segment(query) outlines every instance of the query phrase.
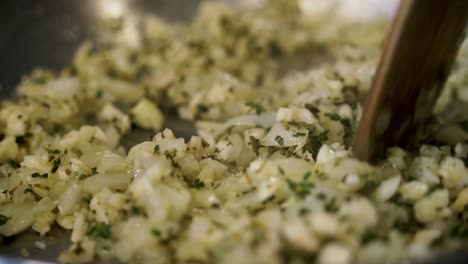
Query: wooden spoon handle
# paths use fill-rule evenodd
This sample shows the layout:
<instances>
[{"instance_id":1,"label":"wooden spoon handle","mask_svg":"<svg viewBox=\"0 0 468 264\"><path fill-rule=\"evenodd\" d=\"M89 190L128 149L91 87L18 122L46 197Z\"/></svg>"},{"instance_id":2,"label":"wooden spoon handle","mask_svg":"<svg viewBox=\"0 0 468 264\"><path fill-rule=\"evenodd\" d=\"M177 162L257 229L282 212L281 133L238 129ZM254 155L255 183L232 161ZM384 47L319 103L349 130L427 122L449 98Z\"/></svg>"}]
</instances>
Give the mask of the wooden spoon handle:
<instances>
[{"instance_id":1,"label":"wooden spoon handle","mask_svg":"<svg viewBox=\"0 0 468 264\"><path fill-rule=\"evenodd\" d=\"M369 161L381 156L387 147L407 144L413 141L419 132L422 124L430 117L434 105L447 78L464 35L468 17L468 0L402 0L377 71L366 103L355 140L355 153L358 158Z\"/></svg>"}]
</instances>

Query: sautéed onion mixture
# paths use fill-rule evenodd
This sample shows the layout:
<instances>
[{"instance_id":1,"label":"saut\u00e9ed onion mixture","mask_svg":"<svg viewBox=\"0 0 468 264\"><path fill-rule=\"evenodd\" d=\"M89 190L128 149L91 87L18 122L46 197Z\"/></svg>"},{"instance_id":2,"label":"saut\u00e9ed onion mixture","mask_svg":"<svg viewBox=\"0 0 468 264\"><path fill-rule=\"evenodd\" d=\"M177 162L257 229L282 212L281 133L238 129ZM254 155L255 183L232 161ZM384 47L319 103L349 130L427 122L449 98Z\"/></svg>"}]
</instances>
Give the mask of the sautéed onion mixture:
<instances>
[{"instance_id":1,"label":"saut\u00e9ed onion mixture","mask_svg":"<svg viewBox=\"0 0 468 264\"><path fill-rule=\"evenodd\" d=\"M465 134L458 142L445 143L434 134L444 122L441 116L452 102L468 103L468 46L462 49L455 67L435 110L435 116L422 143L410 149L390 148L377 166L354 159L351 142L362 112L362 105L379 57L388 22L345 23L324 13L310 14L304 6L294 1L271 0L250 8L240 9L214 2L202 4L196 17L189 23L172 24L151 15L140 19L135 41L129 43L119 37L128 21L116 20L105 24L108 37L101 41L83 44L76 53L72 64L58 73L43 69L36 69L18 85L15 99L3 101L0 110L0 235L9 236L31 229L45 237L54 226L70 231L71 246L57 258L62 263L90 262L99 259L135 263L394 263L409 259L424 259L468 245L468 147ZM168 112L195 123L197 134L185 139L166 128ZM123 145L124 140L137 130L152 131L153 137L142 139L129 148ZM459 129L468 129L465 121Z\"/></svg>"}]
</instances>

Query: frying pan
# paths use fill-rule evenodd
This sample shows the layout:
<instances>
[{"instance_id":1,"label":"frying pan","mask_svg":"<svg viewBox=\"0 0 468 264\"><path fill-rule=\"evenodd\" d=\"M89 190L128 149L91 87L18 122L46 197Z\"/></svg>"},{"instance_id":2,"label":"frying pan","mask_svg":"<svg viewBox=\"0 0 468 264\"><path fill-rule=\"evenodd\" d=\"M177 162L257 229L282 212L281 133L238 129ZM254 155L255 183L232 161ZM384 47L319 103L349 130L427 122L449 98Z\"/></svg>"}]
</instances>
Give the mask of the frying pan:
<instances>
[{"instance_id":1,"label":"frying pan","mask_svg":"<svg viewBox=\"0 0 468 264\"><path fill-rule=\"evenodd\" d=\"M73 53L82 41L99 39L98 24L103 14L97 5L107 0L0 0L0 97L4 99L12 96L15 87L22 77L36 67L45 67L58 70L70 63ZM58 253L68 247L68 234L63 230L55 228L45 237L41 237L32 232L27 232L14 237L0 238L0 263L24 264L47 263L55 262ZM120 0L125 3L125 12L140 14L149 12L154 13L170 21L188 20L195 12L200 0L138 0L128 1ZM430 264L441 263L468 263L468 252L458 251L435 258L426 263ZM35 248L34 243L39 240L46 242L48 248L44 249ZM26 257L21 253L22 249L26 249L31 256ZM378 2L388 4L388 0L382 1Z\"/></svg>"}]
</instances>

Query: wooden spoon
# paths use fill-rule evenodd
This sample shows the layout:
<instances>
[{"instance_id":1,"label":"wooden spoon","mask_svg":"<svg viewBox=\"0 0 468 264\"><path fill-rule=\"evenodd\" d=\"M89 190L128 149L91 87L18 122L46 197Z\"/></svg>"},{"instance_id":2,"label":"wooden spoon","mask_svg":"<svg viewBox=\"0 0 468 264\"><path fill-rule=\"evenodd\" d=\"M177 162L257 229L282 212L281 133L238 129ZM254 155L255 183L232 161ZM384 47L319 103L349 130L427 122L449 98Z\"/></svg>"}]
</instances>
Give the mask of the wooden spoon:
<instances>
[{"instance_id":1,"label":"wooden spoon","mask_svg":"<svg viewBox=\"0 0 468 264\"><path fill-rule=\"evenodd\" d=\"M446 80L456 56L459 47L463 39L468 17L468 0L401 0L400 6L387 42L362 115L355 140L355 153L358 158L368 161L373 161L380 157L388 147L405 145L414 141L420 133L421 127L430 116L434 105Z\"/></svg>"}]
</instances>

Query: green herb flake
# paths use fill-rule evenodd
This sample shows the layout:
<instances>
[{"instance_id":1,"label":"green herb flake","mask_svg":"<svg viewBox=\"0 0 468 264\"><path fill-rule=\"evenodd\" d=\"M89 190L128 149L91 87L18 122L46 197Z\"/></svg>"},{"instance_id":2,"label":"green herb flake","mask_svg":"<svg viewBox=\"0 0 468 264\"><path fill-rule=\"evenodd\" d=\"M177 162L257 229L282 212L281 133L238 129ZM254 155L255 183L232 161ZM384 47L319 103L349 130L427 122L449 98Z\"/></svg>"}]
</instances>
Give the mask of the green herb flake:
<instances>
[{"instance_id":1,"label":"green herb flake","mask_svg":"<svg viewBox=\"0 0 468 264\"><path fill-rule=\"evenodd\" d=\"M36 172L32 174L31 177L34 178L46 178L48 177L48 173L45 173L41 174Z\"/></svg>"},{"instance_id":2,"label":"green herb flake","mask_svg":"<svg viewBox=\"0 0 468 264\"><path fill-rule=\"evenodd\" d=\"M301 157L296 153L292 153L291 156L295 158L300 159Z\"/></svg>"},{"instance_id":3,"label":"green herb flake","mask_svg":"<svg viewBox=\"0 0 468 264\"><path fill-rule=\"evenodd\" d=\"M203 104L198 104L197 107L198 112L203 113L207 113L209 111L209 107L207 105Z\"/></svg>"},{"instance_id":4,"label":"green herb flake","mask_svg":"<svg viewBox=\"0 0 468 264\"><path fill-rule=\"evenodd\" d=\"M282 167L278 166L278 170L280 173L280 174L284 175L285 173L284 169Z\"/></svg>"},{"instance_id":5,"label":"green herb flake","mask_svg":"<svg viewBox=\"0 0 468 264\"><path fill-rule=\"evenodd\" d=\"M305 136L307 134L302 132L297 132L292 136L297 137Z\"/></svg>"},{"instance_id":6,"label":"green herb flake","mask_svg":"<svg viewBox=\"0 0 468 264\"><path fill-rule=\"evenodd\" d=\"M24 135L22 136L18 136L15 138L15 142L19 145L25 145L23 144L27 143L26 138Z\"/></svg>"},{"instance_id":7,"label":"green herb flake","mask_svg":"<svg viewBox=\"0 0 468 264\"><path fill-rule=\"evenodd\" d=\"M54 134L62 134L65 130L65 128L59 124L55 124L53 128L53 130L52 128Z\"/></svg>"},{"instance_id":8,"label":"green herb flake","mask_svg":"<svg viewBox=\"0 0 468 264\"><path fill-rule=\"evenodd\" d=\"M14 169L17 169L21 167L19 163L18 162L14 160L10 160L9 162L8 160L8 164Z\"/></svg>"},{"instance_id":9,"label":"green herb flake","mask_svg":"<svg viewBox=\"0 0 468 264\"><path fill-rule=\"evenodd\" d=\"M271 156L277 151L279 150L274 147L270 146L267 148L268 154L268 156Z\"/></svg>"},{"instance_id":10,"label":"green herb flake","mask_svg":"<svg viewBox=\"0 0 468 264\"><path fill-rule=\"evenodd\" d=\"M97 224L93 226L89 229L87 234L96 238L100 238L107 239L111 238L112 234L111 226L104 223L97 223Z\"/></svg>"},{"instance_id":11,"label":"green herb flake","mask_svg":"<svg viewBox=\"0 0 468 264\"><path fill-rule=\"evenodd\" d=\"M326 195L323 193L319 192L318 194L317 192L316 198L323 201L325 198L326 200Z\"/></svg>"},{"instance_id":12,"label":"green herb flake","mask_svg":"<svg viewBox=\"0 0 468 264\"><path fill-rule=\"evenodd\" d=\"M262 145L261 146L260 140L252 136L250 136L250 143L253 151L258 155L259 155L259 149Z\"/></svg>"},{"instance_id":13,"label":"green herb flake","mask_svg":"<svg viewBox=\"0 0 468 264\"><path fill-rule=\"evenodd\" d=\"M319 134L318 139L323 142L324 141L328 140L328 138L329 140L328 135L330 131L328 130L327 130L323 131L323 132Z\"/></svg>"},{"instance_id":14,"label":"green herb flake","mask_svg":"<svg viewBox=\"0 0 468 264\"><path fill-rule=\"evenodd\" d=\"M160 150L160 146L158 145L157 144L154 148L153 152L154 154L159 152Z\"/></svg>"},{"instance_id":15,"label":"green herb flake","mask_svg":"<svg viewBox=\"0 0 468 264\"><path fill-rule=\"evenodd\" d=\"M299 126L300 124L300 123L294 120L290 121L288 123L289 126Z\"/></svg>"},{"instance_id":16,"label":"green herb flake","mask_svg":"<svg viewBox=\"0 0 468 264\"><path fill-rule=\"evenodd\" d=\"M205 187L205 183L199 179L198 178L194 180L192 184L192 188L193 187L197 189L200 189L204 187Z\"/></svg>"},{"instance_id":17,"label":"green herb flake","mask_svg":"<svg viewBox=\"0 0 468 264\"><path fill-rule=\"evenodd\" d=\"M305 215L309 213L309 209L307 208L301 208L299 211L299 215L301 215L301 216Z\"/></svg>"},{"instance_id":18,"label":"green herb flake","mask_svg":"<svg viewBox=\"0 0 468 264\"><path fill-rule=\"evenodd\" d=\"M157 228L152 228L151 231L152 234L156 237L160 238L161 236L161 231Z\"/></svg>"},{"instance_id":19,"label":"green herb flake","mask_svg":"<svg viewBox=\"0 0 468 264\"><path fill-rule=\"evenodd\" d=\"M310 104L306 103L308 104L305 104L305 108L307 109L316 116L320 113L320 110L316 107L314 105Z\"/></svg>"},{"instance_id":20,"label":"green herb flake","mask_svg":"<svg viewBox=\"0 0 468 264\"><path fill-rule=\"evenodd\" d=\"M247 190L242 192L241 194L244 195L251 193L256 190L256 187L255 186Z\"/></svg>"},{"instance_id":21,"label":"green herb flake","mask_svg":"<svg viewBox=\"0 0 468 264\"><path fill-rule=\"evenodd\" d=\"M378 239L378 235L374 232L372 231L369 231L365 232L363 236L361 238L362 243L365 244L366 244L375 240Z\"/></svg>"},{"instance_id":22,"label":"green herb flake","mask_svg":"<svg viewBox=\"0 0 468 264\"><path fill-rule=\"evenodd\" d=\"M166 245L168 244L175 239L177 239L178 235L175 230L170 229L166 236L168 236L161 239L161 241L162 243Z\"/></svg>"},{"instance_id":23,"label":"green herb flake","mask_svg":"<svg viewBox=\"0 0 468 264\"><path fill-rule=\"evenodd\" d=\"M288 183L288 187L298 196L302 198L303 198L308 195L313 188L314 188L314 184L306 181L307 180L302 180L302 181L297 183L292 181L288 179L287 182Z\"/></svg>"},{"instance_id":24,"label":"green herb flake","mask_svg":"<svg viewBox=\"0 0 468 264\"><path fill-rule=\"evenodd\" d=\"M93 175L96 174L97 174L97 167L92 167L91 170Z\"/></svg>"},{"instance_id":25,"label":"green herb flake","mask_svg":"<svg viewBox=\"0 0 468 264\"><path fill-rule=\"evenodd\" d=\"M314 158L316 158L320 149L324 142L326 142L329 138L328 139L329 130L325 130L318 135L314 135L313 133L309 133L307 142L304 147L304 149L308 151L312 154Z\"/></svg>"},{"instance_id":26,"label":"green herb flake","mask_svg":"<svg viewBox=\"0 0 468 264\"><path fill-rule=\"evenodd\" d=\"M38 201L42 199L41 197L30 188L28 188L24 190L25 195L27 193L28 193L32 194L34 197L36 202L37 201Z\"/></svg>"},{"instance_id":27,"label":"green herb flake","mask_svg":"<svg viewBox=\"0 0 468 264\"><path fill-rule=\"evenodd\" d=\"M92 199L92 195L90 194L87 195L82 198L82 201L87 204L91 204L90 203Z\"/></svg>"},{"instance_id":28,"label":"green herb flake","mask_svg":"<svg viewBox=\"0 0 468 264\"><path fill-rule=\"evenodd\" d=\"M359 191L359 193L366 195L367 195L373 192L377 187L377 183L372 181L366 181L364 185L363 185ZM395 198L390 201L395 201L393 200L398 198Z\"/></svg>"},{"instance_id":29,"label":"green herb flake","mask_svg":"<svg viewBox=\"0 0 468 264\"><path fill-rule=\"evenodd\" d=\"M331 120L335 121L339 121L341 120L341 116L335 113L331 114L328 115L328 116Z\"/></svg>"},{"instance_id":30,"label":"green herb flake","mask_svg":"<svg viewBox=\"0 0 468 264\"><path fill-rule=\"evenodd\" d=\"M340 121L342 125L346 128L350 129L352 128L351 121L348 119L341 119Z\"/></svg>"},{"instance_id":31,"label":"green herb flake","mask_svg":"<svg viewBox=\"0 0 468 264\"><path fill-rule=\"evenodd\" d=\"M11 218L12 217L8 217L4 215L2 215L0 213L0 226L2 226L6 224Z\"/></svg>"},{"instance_id":32,"label":"green herb flake","mask_svg":"<svg viewBox=\"0 0 468 264\"><path fill-rule=\"evenodd\" d=\"M56 155L61 153L61 151L59 149L55 149L51 151L51 155L52 154Z\"/></svg>"},{"instance_id":33,"label":"green herb flake","mask_svg":"<svg viewBox=\"0 0 468 264\"><path fill-rule=\"evenodd\" d=\"M255 110L255 111L258 116L261 112L265 111L262 105L258 103L252 101L248 101L247 103L246 101L246 106L250 107L251 109Z\"/></svg>"},{"instance_id":34,"label":"green herb flake","mask_svg":"<svg viewBox=\"0 0 468 264\"><path fill-rule=\"evenodd\" d=\"M283 146L284 144L284 140L281 136L277 136L276 135L275 140L280 146Z\"/></svg>"},{"instance_id":35,"label":"green herb flake","mask_svg":"<svg viewBox=\"0 0 468 264\"><path fill-rule=\"evenodd\" d=\"M454 228L453 228L451 233L454 237L463 238L468 238L468 222L465 222L459 225Z\"/></svg>"},{"instance_id":36,"label":"green herb flake","mask_svg":"<svg viewBox=\"0 0 468 264\"><path fill-rule=\"evenodd\" d=\"M58 169L59 165L60 167L61 159L59 158L54 160L53 159L53 164L52 173L55 173Z\"/></svg>"}]
</instances>

